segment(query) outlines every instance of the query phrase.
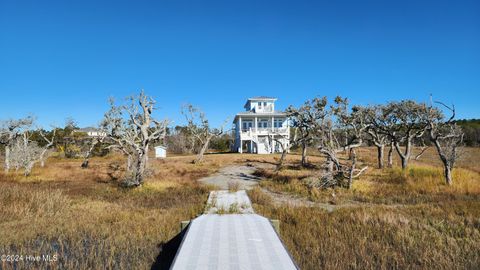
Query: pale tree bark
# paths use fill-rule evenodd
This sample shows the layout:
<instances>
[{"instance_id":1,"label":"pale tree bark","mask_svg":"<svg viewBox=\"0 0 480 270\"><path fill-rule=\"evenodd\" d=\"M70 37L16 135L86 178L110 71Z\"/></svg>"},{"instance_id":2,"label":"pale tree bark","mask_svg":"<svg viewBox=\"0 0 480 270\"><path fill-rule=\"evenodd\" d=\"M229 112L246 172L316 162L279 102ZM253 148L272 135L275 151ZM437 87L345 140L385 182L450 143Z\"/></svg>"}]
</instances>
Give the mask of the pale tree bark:
<instances>
[{"instance_id":1,"label":"pale tree bark","mask_svg":"<svg viewBox=\"0 0 480 270\"><path fill-rule=\"evenodd\" d=\"M16 139L13 145L11 150L11 154L12 162L16 169L16 170L23 169L24 171L24 176L26 177L30 175L35 163L39 161L39 157L42 150L36 142L30 140L30 134L28 130L24 130Z\"/></svg>"},{"instance_id":2,"label":"pale tree bark","mask_svg":"<svg viewBox=\"0 0 480 270\"><path fill-rule=\"evenodd\" d=\"M427 126L425 119L425 103L418 103L412 100L404 100L399 102L392 102L383 107L382 113L386 116L386 120L389 124L384 126L382 131L393 141L395 149L401 160L401 165L403 170L407 170L409 159L410 161L412 150L412 143L413 139L422 137L426 130ZM403 144L403 151L401 146L400 144Z\"/></svg>"},{"instance_id":3,"label":"pale tree bark","mask_svg":"<svg viewBox=\"0 0 480 270\"><path fill-rule=\"evenodd\" d=\"M378 144L380 145L376 145L377 149L377 152L378 168L382 169L383 167L384 169L384 144Z\"/></svg>"},{"instance_id":4,"label":"pale tree bark","mask_svg":"<svg viewBox=\"0 0 480 270\"><path fill-rule=\"evenodd\" d=\"M314 136L315 127L320 120L325 117L326 111L325 109L327 102L326 96L322 98L315 98L311 100L307 100L303 105L297 108L290 106L287 108L286 112L292 122L292 126L298 129L299 134L296 141L292 142L292 144L301 145L302 149L302 153L301 162L302 167L308 167L307 149L312 140Z\"/></svg>"},{"instance_id":5,"label":"pale tree bark","mask_svg":"<svg viewBox=\"0 0 480 270\"><path fill-rule=\"evenodd\" d=\"M204 113L199 109L190 104L188 104L183 106L182 113L186 119L187 123L187 129L193 143L193 145L199 144L200 147L193 147L198 149L197 155L193 162L195 164L203 162L205 153L208 149L211 140L215 137L221 136L224 132L224 128L228 121L228 118L219 129L211 129L209 122Z\"/></svg>"},{"instance_id":6,"label":"pale tree bark","mask_svg":"<svg viewBox=\"0 0 480 270\"><path fill-rule=\"evenodd\" d=\"M93 151L95 149L96 145L103 142L105 138L105 136L102 136L93 138L92 139L91 143L84 156L84 159L81 165L82 168L88 168L89 164L89 161Z\"/></svg>"},{"instance_id":7,"label":"pale tree bark","mask_svg":"<svg viewBox=\"0 0 480 270\"><path fill-rule=\"evenodd\" d=\"M373 143L377 149L377 154L378 168L380 169L384 168L384 151L385 145L387 138L387 136L381 133L381 131L376 127L374 123L368 123L368 125L367 132L370 137L370 139ZM369 115L366 117L376 117L376 113L375 111L371 109L367 109L367 114L372 114L374 115Z\"/></svg>"},{"instance_id":8,"label":"pale tree bark","mask_svg":"<svg viewBox=\"0 0 480 270\"><path fill-rule=\"evenodd\" d=\"M12 148L14 144L17 137L21 135L23 131L31 127L34 121L33 117L30 116L28 117L16 120L8 120L1 123L0 132L0 144L4 145L5 149L5 160L4 167L5 173L8 173L11 167L11 158Z\"/></svg>"},{"instance_id":9,"label":"pale tree bark","mask_svg":"<svg viewBox=\"0 0 480 270\"><path fill-rule=\"evenodd\" d=\"M49 148L53 146L56 133L56 128L53 128L52 135L52 136L49 140L46 136L41 130L39 132L41 136L47 143L43 148L43 149L40 155L40 166L43 168L45 165L46 154L49 149Z\"/></svg>"},{"instance_id":10,"label":"pale tree bark","mask_svg":"<svg viewBox=\"0 0 480 270\"><path fill-rule=\"evenodd\" d=\"M390 142L390 145L388 153L387 166L390 168L394 167L393 166L393 159L394 143L392 142Z\"/></svg>"},{"instance_id":11,"label":"pale tree bark","mask_svg":"<svg viewBox=\"0 0 480 270\"><path fill-rule=\"evenodd\" d=\"M151 115L155 109L156 100L146 95L142 89L139 96L129 98L130 104L122 106L116 106L113 100L110 101L111 105L110 109L105 115L102 125L102 127L106 134L108 139L112 144L111 148L120 149L127 157L127 169L129 169L127 178L125 182L127 186L140 186L144 181L147 165L147 152L151 143L165 138L168 121L158 121Z\"/></svg>"},{"instance_id":12,"label":"pale tree bark","mask_svg":"<svg viewBox=\"0 0 480 270\"><path fill-rule=\"evenodd\" d=\"M203 161L203 158L205 153L209 146L209 144L213 136L207 136L204 141L201 148L200 149L194 162L195 163L199 163Z\"/></svg>"},{"instance_id":13,"label":"pale tree bark","mask_svg":"<svg viewBox=\"0 0 480 270\"><path fill-rule=\"evenodd\" d=\"M282 149L282 153L280 158L276 166L275 172L276 171L278 171L282 169L285 160L287 155L291 148L297 141L298 132L298 128L294 128L294 135L292 140L290 141L289 142L288 137L279 133L274 133L272 136L268 136L269 140L272 140L279 144ZM270 141L269 145L272 145L271 141Z\"/></svg>"},{"instance_id":14,"label":"pale tree bark","mask_svg":"<svg viewBox=\"0 0 480 270\"><path fill-rule=\"evenodd\" d=\"M453 185L453 180L452 171L458 156L458 148L463 142L464 134L461 128L453 121L455 117L455 108L453 105L450 107L441 102L436 102L451 111L451 117L447 120L445 120L443 113L437 108L433 106L433 101L426 110L427 112L428 129L430 141L434 144L440 158L444 167L444 174L446 185Z\"/></svg>"},{"instance_id":15,"label":"pale tree bark","mask_svg":"<svg viewBox=\"0 0 480 270\"><path fill-rule=\"evenodd\" d=\"M326 157L327 174L321 178L321 187L326 187L343 186L347 188L351 187L353 180L366 171L367 166L361 169L357 169L357 157L356 148L360 147L363 143L363 137L368 126L366 114L366 109L358 106L348 110L348 100L337 96L335 100L335 106L332 106L329 113L322 120L317 127L317 133L319 144L318 150ZM350 152L349 162L341 161L338 155L341 151Z\"/></svg>"},{"instance_id":16,"label":"pale tree bark","mask_svg":"<svg viewBox=\"0 0 480 270\"><path fill-rule=\"evenodd\" d=\"M422 141L423 145L421 147L420 152L416 155L414 159L417 160L419 160L424 153L428 150L429 146L426 146Z\"/></svg>"},{"instance_id":17,"label":"pale tree bark","mask_svg":"<svg viewBox=\"0 0 480 270\"><path fill-rule=\"evenodd\" d=\"M302 152L301 165L304 167L306 167L308 163L307 156L307 145L306 141L302 141Z\"/></svg>"}]
</instances>

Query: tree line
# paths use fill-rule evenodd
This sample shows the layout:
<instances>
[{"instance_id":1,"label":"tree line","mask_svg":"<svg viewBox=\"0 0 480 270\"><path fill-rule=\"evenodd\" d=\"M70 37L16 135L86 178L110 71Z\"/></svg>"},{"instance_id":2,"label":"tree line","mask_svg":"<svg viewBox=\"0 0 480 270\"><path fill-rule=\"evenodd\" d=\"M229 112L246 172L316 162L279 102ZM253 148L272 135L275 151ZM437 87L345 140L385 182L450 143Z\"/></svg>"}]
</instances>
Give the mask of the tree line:
<instances>
[{"instance_id":1,"label":"tree line","mask_svg":"<svg viewBox=\"0 0 480 270\"><path fill-rule=\"evenodd\" d=\"M425 149L426 143L434 146L443 165L446 184L452 185L452 171L458 156L458 147L463 144L464 132L455 120L455 107L439 102L422 103L411 100L394 101L383 104L367 106L351 105L346 98L336 97L330 106L327 97L308 100L302 106L296 107L291 106L286 110L292 121L292 125L300 135L292 142L301 148L303 166L307 166L307 147L314 146L326 159L324 166L327 170L318 183L321 187L338 186L350 187L353 180L365 171L367 167L359 168L357 162L358 154L356 150L361 146L369 144L374 145L377 150L378 167L382 169L385 165L385 149L389 147L386 166L391 167L394 153L400 158L402 169L406 170L412 157L412 150L415 144ZM347 161L338 158L341 152L346 152L349 156Z\"/></svg>"},{"instance_id":2,"label":"tree line","mask_svg":"<svg viewBox=\"0 0 480 270\"><path fill-rule=\"evenodd\" d=\"M411 100L393 101L388 103L368 106L351 105L347 98L337 97L331 102L325 97L306 100L303 105L297 107L291 106L285 110L291 122L293 137L288 145L280 144L282 152L277 169L281 169L285 157L292 146L301 148L301 166L308 166L308 149L313 148L326 158L322 166L324 172L315 185L320 187L343 186L349 188L354 180L366 171L367 167L359 167L357 148L367 145L374 145L377 150L378 168L392 167L394 153L400 158L402 169L406 170L412 157L412 148L419 145L423 151L414 158L418 158L428 146L435 147L444 168L445 182L450 185L453 181L451 173L458 156L458 147L462 145L465 137L464 122L455 120L455 107L439 102L421 103ZM155 119L156 101L142 91L137 95L129 97L118 104L114 99L110 99L110 106L98 127L100 136L86 137L73 132L79 128L73 120L69 120L63 128L53 127L49 132L35 125L35 118L31 117L2 121L0 128L0 143L4 151L4 168L6 172L23 169L27 177L36 163L44 166L46 158L53 148L60 150L67 157L83 158L82 168L88 168L89 160L92 155L101 155L111 151L122 153L126 158L126 174L123 183L127 186L138 186L142 184L147 173L148 153L153 144L160 143L168 146L170 151L181 153L196 153L193 163L201 163L205 153L211 147L224 151L229 151L233 138L225 128L228 120L219 128L212 128L207 117L201 110L189 104L183 106L181 112L187 122L185 126L169 127L171 121ZM341 152L348 153L348 159L341 159ZM281 141L274 136L269 139ZM388 148L387 154L385 166L385 153Z\"/></svg>"},{"instance_id":3,"label":"tree line","mask_svg":"<svg viewBox=\"0 0 480 270\"><path fill-rule=\"evenodd\" d=\"M126 158L126 174L122 183L128 187L138 186L142 184L147 173L148 157L149 150L153 144L158 143L167 144L167 139L175 139L179 136L168 128L170 121L165 119L159 120L153 116L156 109L156 101L142 90L139 94L127 98L118 105L114 99L110 99L110 109L105 113L101 123L97 126L98 135L90 137L75 131L79 128L73 120L68 120L64 128L52 127L51 131L47 131L35 125L35 118L30 116L25 118L2 121L0 127L0 144L4 151L4 172L23 170L25 176L30 175L32 169L37 162L43 167L46 159L51 149L56 148L67 157L83 158L81 168L88 168L90 157L96 154L103 155L110 151L115 151L123 154ZM188 124L179 129L182 135L187 134L186 140L188 145L198 156L191 162L198 163L202 162L206 151L211 144L224 148L226 142L217 138L229 139L225 135L223 128L227 122L220 128L212 128L205 114L199 109L191 105L185 105L182 110Z\"/></svg>"}]
</instances>

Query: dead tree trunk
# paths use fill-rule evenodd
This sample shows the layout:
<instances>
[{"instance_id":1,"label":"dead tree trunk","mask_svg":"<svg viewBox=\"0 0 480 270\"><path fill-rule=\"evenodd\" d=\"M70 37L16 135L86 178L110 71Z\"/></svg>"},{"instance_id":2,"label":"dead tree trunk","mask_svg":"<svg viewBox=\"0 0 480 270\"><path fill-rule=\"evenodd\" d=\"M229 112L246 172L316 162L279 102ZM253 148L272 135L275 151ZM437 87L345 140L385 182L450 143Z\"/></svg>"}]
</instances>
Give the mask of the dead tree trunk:
<instances>
[{"instance_id":1,"label":"dead tree trunk","mask_svg":"<svg viewBox=\"0 0 480 270\"><path fill-rule=\"evenodd\" d=\"M394 167L393 166L393 154L394 146L392 141L390 144L390 146L388 154L388 159L387 163L388 162L387 166L390 168Z\"/></svg>"},{"instance_id":2,"label":"dead tree trunk","mask_svg":"<svg viewBox=\"0 0 480 270\"><path fill-rule=\"evenodd\" d=\"M287 155L287 149L284 148L282 151L282 153L278 163L277 164L275 171L279 171L283 166L284 161Z\"/></svg>"},{"instance_id":3,"label":"dead tree trunk","mask_svg":"<svg viewBox=\"0 0 480 270\"><path fill-rule=\"evenodd\" d=\"M134 178L132 183L130 183L134 186L140 186L144 181L144 177L146 166L146 153L142 151L138 154L138 158L136 161Z\"/></svg>"},{"instance_id":4,"label":"dead tree trunk","mask_svg":"<svg viewBox=\"0 0 480 270\"><path fill-rule=\"evenodd\" d=\"M304 140L302 143L302 154L301 165L304 167L306 167L308 163L307 158L307 144Z\"/></svg>"},{"instance_id":5,"label":"dead tree trunk","mask_svg":"<svg viewBox=\"0 0 480 270\"><path fill-rule=\"evenodd\" d=\"M47 142L47 145L45 145L41 153L39 158L40 160L40 166L43 168L45 165L45 161L46 157L45 156L48 150L52 145L53 147L56 132L56 128L54 128L52 137L50 140L44 135L42 131L40 131L40 134L43 139Z\"/></svg>"},{"instance_id":6,"label":"dead tree trunk","mask_svg":"<svg viewBox=\"0 0 480 270\"><path fill-rule=\"evenodd\" d=\"M203 161L205 152L208 148L210 141L212 137L213 136L208 136L210 137L207 137L205 142L203 144L198 154L197 155L196 159L194 161L195 164L200 163Z\"/></svg>"},{"instance_id":7,"label":"dead tree trunk","mask_svg":"<svg viewBox=\"0 0 480 270\"><path fill-rule=\"evenodd\" d=\"M394 145L397 152L401 160L401 162L402 170L406 170L411 153L411 142L408 138L405 145L405 151L402 152L402 151L398 142L395 142Z\"/></svg>"},{"instance_id":8,"label":"dead tree trunk","mask_svg":"<svg viewBox=\"0 0 480 270\"><path fill-rule=\"evenodd\" d=\"M354 176L355 169L356 165L357 158L355 149L352 148L350 152L351 154L351 159L352 161L350 170L348 180L347 189L349 189L351 188Z\"/></svg>"},{"instance_id":9,"label":"dead tree trunk","mask_svg":"<svg viewBox=\"0 0 480 270\"><path fill-rule=\"evenodd\" d=\"M5 173L8 173L10 169L10 154L11 150L9 145L6 145L5 148L5 162L4 169Z\"/></svg>"},{"instance_id":10,"label":"dead tree trunk","mask_svg":"<svg viewBox=\"0 0 480 270\"><path fill-rule=\"evenodd\" d=\"M93 150L98 142L98 141L94 139L91 144L84 157L84 159L81 165L81 168L88 168L89 163L89 159Z\"/></svg>"},{"instance_id":11,"label":"dead tree trunk","mask_svg":"<svg viewBox=\"0 0 480 270\"><path fill-rule=\"evenodd\" d=\"M380 169L384 168L384 145L382 144L378 145L376 145L377 149L378 166L379 170Z\"/></svg>"}]
</instances>

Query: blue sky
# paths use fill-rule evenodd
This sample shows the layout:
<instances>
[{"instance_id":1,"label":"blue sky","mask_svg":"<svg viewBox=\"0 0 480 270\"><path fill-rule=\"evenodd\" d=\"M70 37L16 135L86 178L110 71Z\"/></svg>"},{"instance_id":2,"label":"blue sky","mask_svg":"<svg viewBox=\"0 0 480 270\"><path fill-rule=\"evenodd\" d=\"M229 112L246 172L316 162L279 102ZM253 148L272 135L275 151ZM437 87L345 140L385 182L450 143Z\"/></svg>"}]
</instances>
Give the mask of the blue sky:
<instances>
[{"instance_id":1,"label":"blue sky","mask_svg":"<svg viewBox=\"0 0 480 270\"><path fill-rule=\"evenodd\" d=\"M456 104L459 118L480 118L480 1L263 1L235 0L213 1L46 1L0 0L0 119L35 114L42 125L63 124L66 117L73 117L83 126L92 125L100 121L108 106L107 101L110 96L122 98L143 89L158 100L160 109L157 116L182 124L181 105L188 102L202 108L216 126L242 109L246 97L262 95L278 97L277 107L284 108L290 104L298 105L311 97L345 95L355 104L366 104L411 98L426 102L431 92L436 99Z\"/></svg>"}]
</instances>

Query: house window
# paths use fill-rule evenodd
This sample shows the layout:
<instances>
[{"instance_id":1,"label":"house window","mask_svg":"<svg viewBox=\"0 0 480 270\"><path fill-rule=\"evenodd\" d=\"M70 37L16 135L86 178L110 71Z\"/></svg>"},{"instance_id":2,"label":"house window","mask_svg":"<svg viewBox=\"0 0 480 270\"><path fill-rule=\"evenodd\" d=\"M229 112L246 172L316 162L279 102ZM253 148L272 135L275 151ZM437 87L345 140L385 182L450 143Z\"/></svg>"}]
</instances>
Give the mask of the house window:
<instances>
[{"instance_id":1,"label":"house window","mask_svg":"<svg viewBox=\"0 0 480 270\"><path fill-rule=\"evenodd\" d=\"M283 125L283 120L281 119L275 119L274 122L274 127L277 128L281 128Z\"/></svg>"},{"instance_id":2,"label":"house window","mask_svg":"<svg viewBox=\"0 0 480 270\"><path fill-rule=\"evenodd\" d=\"M242 123L243 127L243 130L247 130L253 126L253 123L251 122L244 122Z\"/></svg>"},{"instance_id":3,"label":"house window","mask_svg":"<svg viewBox=\"0 0 480 270\"><path fill-rule=\"evenodd\" d=\"M257 103L259 108L263 107L262 106L262 102L259 102Z\"/></svg>"},{"instance_id":4,"label":"house window","mask_svg":"<svg viewBox=\"0 0 480 270\"><path fill-rule=\"evenodd\" d=\"M268 126L268 120L262 120L258 122L258 128L267 128Z\"/></svg>"},{"instance_id":5,"label":"house window","mask_svg":"<svg viewBox=\"0 0 480 270\"><path fill-rule=\"evenodd\" d=\"M265 108L267 106L267 102L264 102L263 105Z\"/></svg>"}]
</instances>

